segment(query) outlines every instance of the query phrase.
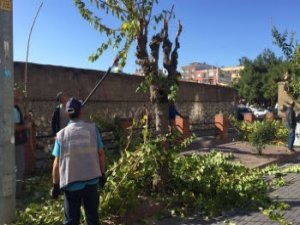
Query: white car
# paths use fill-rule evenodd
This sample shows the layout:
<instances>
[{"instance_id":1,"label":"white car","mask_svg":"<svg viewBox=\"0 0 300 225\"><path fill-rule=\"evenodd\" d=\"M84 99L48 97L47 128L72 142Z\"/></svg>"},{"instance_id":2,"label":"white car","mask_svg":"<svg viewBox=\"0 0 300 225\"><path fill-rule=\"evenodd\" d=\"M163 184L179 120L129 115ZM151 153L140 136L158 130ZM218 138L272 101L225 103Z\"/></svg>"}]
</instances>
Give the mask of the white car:
<instances>
[{"instance_id":1,"label":"white car","mask_svg":"<svg viewBox=\"0 0 300 225\"><path fill-rule=\"evenodd\" d=\"M264 118L268 111L267 109L257 108L259 109L255 109L254 108L253 113L256 118Z\"/></svg>"}]
</instances>

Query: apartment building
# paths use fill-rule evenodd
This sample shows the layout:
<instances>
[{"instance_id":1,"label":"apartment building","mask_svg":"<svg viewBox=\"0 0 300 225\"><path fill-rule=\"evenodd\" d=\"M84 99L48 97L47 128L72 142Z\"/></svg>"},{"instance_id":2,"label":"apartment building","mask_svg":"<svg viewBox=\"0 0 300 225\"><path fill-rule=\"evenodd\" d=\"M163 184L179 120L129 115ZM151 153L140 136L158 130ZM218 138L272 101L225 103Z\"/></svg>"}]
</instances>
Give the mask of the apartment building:
<instances>
[{"instance_id":1,"label":"apartment building","mask_svg":"<svg viewBox=\"0 0 300 225\"><path fill-rule=\"evenodd\" d=\"M221 69L224 71L226 71L230 73L231 75L231 79L232 83L236 83L240 78L240 73L244 68L244 66L233 66L229 67L222 67Z\"/></svg>"},{"instance_id":2,"label":"apartment building","mask_svg":"<svg viewBox=\"0 0 300 225\"><path fill-rule=\"evenodd\" d=\"M213 67L214 66L204 63L194 62L189 65L185 66L182 66L182 80L191 81L195 80L196 78L197 80L195 72L198 71L209 69Z\"/></svg>"},{"instance_id":3,"label":"apartment building","mask_svg":"<svg viewBox=\"0 0 300 225\"><path fill-rule=\"evenodd\" d=\"M223 67L219 68L215 66L208 64L204 62L200 63L198 62L194 62L186 66L182 66L181 80L186 81L190 81L194 82L201 83L216 85L220 85L229 86L237 82L240 77L240 71L244 68L243 66L239 66ZM143 76L144 75L142 70L141 69L137 69L135 73L135 75L139 75Z\"/></svg>"},{"instance_id":4,"label":"apartment building","mask_svg":"<svg viewBox=\"0 0 300 225\"><path fill-rule=\"evenodd\" d=\"M190 65L182 67L182 80L189 81L197 82L199 83L203 83L215 85L225 85L227 86L232 84L231 79L231 73L227 71L225 71L220 68L215 67L215 66L204 63L191 63Z\"/></svg>"}]
</instances>

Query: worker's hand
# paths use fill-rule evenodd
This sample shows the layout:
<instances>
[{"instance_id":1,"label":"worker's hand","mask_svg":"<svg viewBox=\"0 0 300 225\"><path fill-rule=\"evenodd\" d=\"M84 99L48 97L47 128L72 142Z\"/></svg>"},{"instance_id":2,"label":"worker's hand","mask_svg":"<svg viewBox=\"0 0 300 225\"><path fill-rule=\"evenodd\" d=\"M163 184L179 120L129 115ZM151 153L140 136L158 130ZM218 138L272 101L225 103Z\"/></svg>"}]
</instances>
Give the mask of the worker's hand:
<instances>
[{"instance_id":1,"label":"worker's hand","mask_svg":"<svg viewBox=\"0 0 300 225\"><path fill-rule=\"evenodd\" d=\"M106 182L106 177L104 173L103 173L101 177L99 179L99 187L102 188L103 188Z\"/></svg>"},{"instance_id":2,"label":"worker's hand","mask_svg":"<svg viewBox=\"0 0 300 225\"><path fill-rule=\"evenodd\" d=\"M53 186L51 190L51 196L53 199L57 199L60 193L60 189L59 184L53 184Z\"/></svg>"}]
</instances>

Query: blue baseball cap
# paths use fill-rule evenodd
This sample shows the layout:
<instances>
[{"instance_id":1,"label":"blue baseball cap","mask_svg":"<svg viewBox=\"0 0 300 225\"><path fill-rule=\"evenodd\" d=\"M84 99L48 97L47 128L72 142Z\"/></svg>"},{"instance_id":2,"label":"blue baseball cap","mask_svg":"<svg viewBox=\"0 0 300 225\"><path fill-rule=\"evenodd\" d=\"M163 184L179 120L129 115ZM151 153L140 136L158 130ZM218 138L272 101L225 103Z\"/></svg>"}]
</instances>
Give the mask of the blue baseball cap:
<instances>
[{"instance_id":1,"label":"blue baseball cap","mask_svg":"<svg viewBox=\"0 0 300 225\"><path fill-rule=\"evenodd\" d=\"M72 97L72 98L69 99L66 104L66 110L68 114L73 114L77 112L77 113L80 112L81 108L82 108L82 104L81 101L78 100Z\"/></svg>"}]
</instances>

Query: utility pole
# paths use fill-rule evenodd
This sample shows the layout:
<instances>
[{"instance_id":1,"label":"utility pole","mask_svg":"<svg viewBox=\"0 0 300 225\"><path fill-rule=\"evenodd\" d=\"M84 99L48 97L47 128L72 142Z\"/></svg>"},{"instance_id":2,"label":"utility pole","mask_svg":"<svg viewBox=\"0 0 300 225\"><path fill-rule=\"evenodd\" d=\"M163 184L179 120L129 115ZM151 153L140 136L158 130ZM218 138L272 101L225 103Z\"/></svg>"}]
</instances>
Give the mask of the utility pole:
<instances>
[{"instance_id":1,"label":"utility pole","mask_svg":"<svg viewBox=\"0 0 300 225\"><path fill-rule=\"evenodd\" d=\"M13 108L13 89L14 85L13 56L13 40L12 35L13 31L12 8L12 0L0 0L0 225L13 222L15 215L16 202L15 197L15 158L14 135Z\"/></svg>"}]
</instances>

